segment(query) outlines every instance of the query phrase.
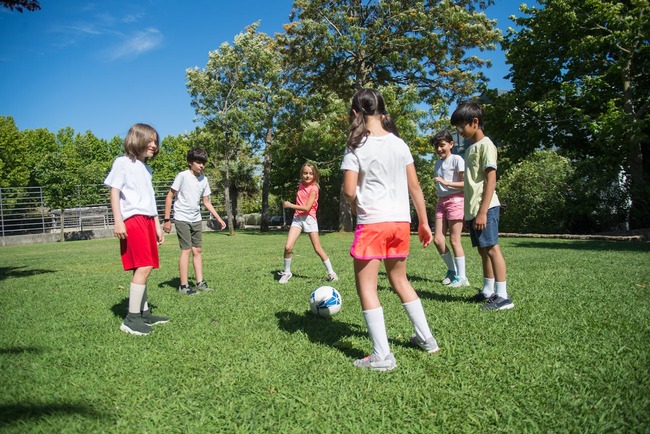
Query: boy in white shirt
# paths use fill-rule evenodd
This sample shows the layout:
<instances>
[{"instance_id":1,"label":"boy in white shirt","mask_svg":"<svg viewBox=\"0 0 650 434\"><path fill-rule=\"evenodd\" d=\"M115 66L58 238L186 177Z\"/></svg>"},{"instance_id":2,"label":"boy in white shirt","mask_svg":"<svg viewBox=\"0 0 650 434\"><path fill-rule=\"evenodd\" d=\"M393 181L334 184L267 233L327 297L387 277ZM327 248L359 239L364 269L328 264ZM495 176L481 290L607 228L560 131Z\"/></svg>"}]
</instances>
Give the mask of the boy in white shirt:
<instances>
[{"instance_id":1,"label":"boy in white shirt","mask_svg":"<svg viewBox=\"0 0 650 434\"><path fill-rule=\"evenodd\" d=\"M174 203L174 221L181 251L179 263L180 282L179 293L189 295L197 294L199 290L207 291L213 289L203 280L202 261L202 218L200 212L200 202L202 202L223 229L226 225L212 205L209 198L211 191L208 180L203 174L208 157L207 152L201 148L195 147L188 151L187 158L189 169L178 173L166 197L163 230L168 234L171 230L171 220L170 216L172 203ZM192 255L196 281L194 289L189 286L189 263L190 255Z\"/></svg>"}]
</instances>

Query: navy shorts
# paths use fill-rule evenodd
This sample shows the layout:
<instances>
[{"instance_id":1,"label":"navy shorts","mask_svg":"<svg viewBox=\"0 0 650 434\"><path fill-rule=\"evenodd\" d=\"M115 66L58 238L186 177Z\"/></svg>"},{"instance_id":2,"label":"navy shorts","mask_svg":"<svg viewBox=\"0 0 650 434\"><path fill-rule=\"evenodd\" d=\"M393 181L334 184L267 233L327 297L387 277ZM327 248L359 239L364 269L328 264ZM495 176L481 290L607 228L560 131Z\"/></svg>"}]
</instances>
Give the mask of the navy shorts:
<instances>
[{"instance_id":1,"label":"navy shorts","mask_svg":"<svg viewBox=\"0 0 650 434\"><path fill-rule=\"evenodd\" d=\"M489 209L488 208L486 228L479 231L474 229L475 218L466 222L469 228L470 236L473 247L490 247L498 244L498 233L500 210L500 206L496 206Z\"/></svg>"}]
</instances>

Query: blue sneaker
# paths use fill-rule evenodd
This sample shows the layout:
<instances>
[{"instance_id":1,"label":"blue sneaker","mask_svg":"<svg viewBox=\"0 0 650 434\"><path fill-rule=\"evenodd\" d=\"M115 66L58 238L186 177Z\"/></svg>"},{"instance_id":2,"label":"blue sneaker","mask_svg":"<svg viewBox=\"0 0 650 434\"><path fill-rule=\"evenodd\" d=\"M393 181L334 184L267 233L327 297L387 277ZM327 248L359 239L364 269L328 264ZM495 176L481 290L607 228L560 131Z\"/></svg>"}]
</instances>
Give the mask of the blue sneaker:
<instances>
[{"instance_id":1,"label":"blue sneaker","mask_svg":"<svg viewBox=\"0 0 650 434\"><path fill-rule=\"evenodd\" d=\"M451 281L448 286L452 288L464 287L465 286L470 286L470 284L467 278L465 277L454 276L454 277Z\"/></svg>"},{"instance_id":2,"label":"blue sneaker","mask_svg":"<svg viewBox=\"0 0 650 434\"><path fill-rule=\"evenodd\" d=\"M493 296L479 309L484 310L506 310L514 308L514 304L512 302L509 298L504 298L497 296Z\"/></svg>"},{"instance_id":3,"label":"blue sneaker","mask_svg":"<svg viewBox=\"0 0 650 434\"><path fill-rule=\"evenodd\" d=\"M449 285L455 277L455 271L451 270L448 270L446 274L444 279L441 281L442 285Z\"/></svg>"}]
</instances>

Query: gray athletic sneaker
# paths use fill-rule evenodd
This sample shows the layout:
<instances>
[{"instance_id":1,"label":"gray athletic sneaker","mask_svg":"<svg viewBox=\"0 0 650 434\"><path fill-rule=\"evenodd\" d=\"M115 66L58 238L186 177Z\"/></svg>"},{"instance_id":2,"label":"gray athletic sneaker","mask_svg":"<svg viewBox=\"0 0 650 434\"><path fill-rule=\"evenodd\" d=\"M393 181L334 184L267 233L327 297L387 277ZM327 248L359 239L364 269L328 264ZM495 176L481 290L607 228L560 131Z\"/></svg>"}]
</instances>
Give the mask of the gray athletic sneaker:
<instances>
[{"instance_id":1,"label":"gray athletic sneaker","mask_svg":"<svg viewBox=\"0 0 650 434\"><path fill-rule=\"evenodd\" d=\"M397 367L396 361L393 354L389 353L383 360L379 360L376 354L372 354L364 358L355 360L354 362L354 366L364 369L368 369L376 371L388 371L393 369Z\"/></svg>"},{"instance_id":2,"label":"gray athletic sneaker","mask_svg":"<svg viewBox=\"0 0 650 434\"><path fill-rule=\"evenodd\" d=\"M508 298L504 298L496 296L490 298L484 305L479 308L482 310L506 310L514 308L514 303Z\"/></svg>"},{"instance_id":3,"label":"gray athletic sneaker","mask_svg":"<svg viewBox=\"0 0 650 434\"><path fill-rule=\"evenodd\" d=\"M197 283L193 289L197 291L212 291L213 289L208 286L207 282L203 281Z\"/></svg>"},{"instance_id":4,"label":"gray athletic sneaker","mask_svg":"<svg viewBox=\"0 0 650 434\"><path fill-rule=\"evenodd\" d=\"M152 315L151 310L149 309L147 310L142 312L142 313L141 317L145 324L150 325L162 324L167 323L169 322L169 318L164 316L160 316Z\"/></svg>"},{"instance_id":5,"label":"gray athletic sneaker","mask_svg":"<svg viewBox=\"0 0 650 434\"><path fill-rule=\"evenodd\" d=\"M198 294L198 291L197 291L193 289L188 285L181 285L180 287L179 285L178 292L179 294L192 295Z\"/></svg>"},{"instance_id":6,"label":"gray athletic sneaker","mask_svg":"<svg viewBox=\"0 0 650 434\"><path fill-rule=\"evenodd\" d=\"M410 341L413 344L418 346L422 349L426 351L431 354L433 354L439 351L439 348L436 339L432 336L425 341L420 340L415 334L411 336Z\"/></svg>"},{"instance_id":7,"label":"gray athletic sneaker","mask_svg":"<svg viewBox=\"0 0 650 434\"><path fill-rule=\"evenodd\" d=\"M129 313L125 319L120 327L120 330L126 333L141 336L145 336L153 332L153 328L152 328L144 322L140 314L135 314Z\"/></svg>"}]
</instances>

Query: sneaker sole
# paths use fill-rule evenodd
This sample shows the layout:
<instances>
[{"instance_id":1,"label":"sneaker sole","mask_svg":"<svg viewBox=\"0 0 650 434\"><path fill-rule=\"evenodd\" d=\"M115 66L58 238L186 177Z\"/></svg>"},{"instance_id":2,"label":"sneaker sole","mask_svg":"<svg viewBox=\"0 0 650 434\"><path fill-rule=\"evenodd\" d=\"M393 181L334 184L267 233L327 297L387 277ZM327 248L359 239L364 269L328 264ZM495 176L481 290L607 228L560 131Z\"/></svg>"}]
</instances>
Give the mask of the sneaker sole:
<instances>
[{"instance_id":1,"label":"sneaker sole","mask_svg":"<svg viewBox=\"0 0 650 434\"><path fill-rule=\"evenodd\" d=\"M169 320L162 320L157 322L149 323L145 322L146 324L150 326L164 324L169 323Z\"/></svg>"},{"instance_id":2,"label":"sneaker sole","mask_svg":"<svg viewBox=\"0 0 650 434\"><path fill-rule=\"evenodd\" d=\"M396 365L381 366L371 365L367 366L363 365L355 365L355 367L368 370L382 372L389 371L394 369L398 366L395 364Z\"/></svg>"},{"instance_id":3,"label":"sneaker sole","mask_svg":"<svg viewBox=\"0 0 650 434\"><path fill-rule=\"evenodd\" d=\"M128 334L130 334L140 336L146 336L150 334L151 332L146 333L137 331L130 328L124 324L123 323L120 327L120 330Z\"/></svg>"},{"instance_id":4,"label":"sneaker sole","mask_svg":"<svg viewBox=\"0 0 650 434\"><path fill-rule=\"evenodd\" d=\"M496 311L509 310L515 308L514 303L511 303L509 304L495 308L487 309L482 309L480 310L491 311Z\"/></svg>"}]
</instances>

